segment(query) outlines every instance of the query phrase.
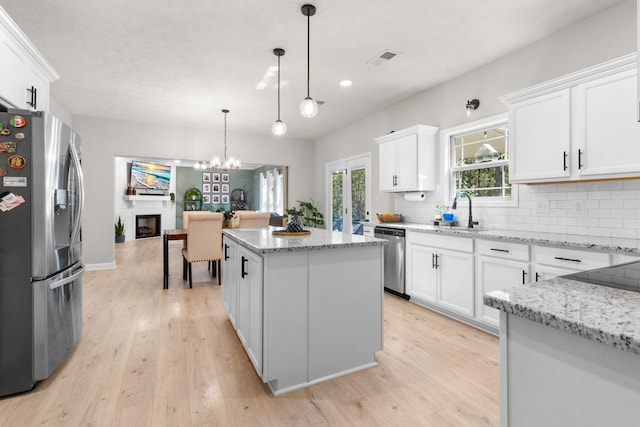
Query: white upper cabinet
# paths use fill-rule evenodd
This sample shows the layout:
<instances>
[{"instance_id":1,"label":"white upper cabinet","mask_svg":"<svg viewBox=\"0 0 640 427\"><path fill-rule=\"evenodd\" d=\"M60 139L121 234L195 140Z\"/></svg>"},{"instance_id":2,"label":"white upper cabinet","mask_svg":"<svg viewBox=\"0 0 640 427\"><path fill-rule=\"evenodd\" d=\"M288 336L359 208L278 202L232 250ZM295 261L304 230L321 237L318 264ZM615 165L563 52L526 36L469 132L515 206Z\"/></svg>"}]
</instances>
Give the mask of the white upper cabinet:
<instances>
[{"instance_id":1,"label":"white upper cabinet","mask_svg":"<svg viewBox=\"0 0 640 427\"><path fill-rule=\"evenodd\" d=\"M509 146L511 163L510 176L510 182L523 182L549 178L564 179L569 176L568 158L571 147L570 105L570 89L564 89L509 105Z\"/></svg>"},{"instance_id":2,"label":"white upper cabinet","mask_svg":"<svg viewBox=\"0 0 640 427\"><path fill-rule=\"evenodd\" d=\"M510 181L523 183L538 182L554 182L635 177L640 176L640 145L634 142L640 140L640 125L637 121L637 68L636 55L632 54L500 98L508 106L510 130L509 140L510 158Z\"/></svg>"},{"instance_id":3,"label":"white upper cabinet","mask_svg":"<svg viewBox=\"0 0 640 427\"><path fill-rule=\"evenodd\" d=\"M60 77L56 72L4 10L0 7L0 58L2 58L2 67L0 67L0 102L10 107L42 111L49 111L49 84Z\"/></svg>"},{"instance_id":4,"label":"white upper cabinet","mask_svg":"<svg viewBox=\"0 0 640 427\"><path fill-rule=\"evenodd\" d=\"M411 127L382 136L374 139L379 145L380 191L393 192L420 191L434 191L436 186L436 136L438 131L437 127L421 125Z\"/></svg>"},{"instance_id":5,"label":"white upper cabinet","mask_svg":"<svg viewBox=\"0 0 640 427\"><path fill-rule=\"evenodd\" d=\"M573 90L575 119L573 123L574 137L578 151L577 156L574 160L577 172L582 177L591 179L614 174L639 176L640 171L640 124L637 120L636 94L637 90L637 68L633 68L578 85Z\"/></svg>"}]
</instances>

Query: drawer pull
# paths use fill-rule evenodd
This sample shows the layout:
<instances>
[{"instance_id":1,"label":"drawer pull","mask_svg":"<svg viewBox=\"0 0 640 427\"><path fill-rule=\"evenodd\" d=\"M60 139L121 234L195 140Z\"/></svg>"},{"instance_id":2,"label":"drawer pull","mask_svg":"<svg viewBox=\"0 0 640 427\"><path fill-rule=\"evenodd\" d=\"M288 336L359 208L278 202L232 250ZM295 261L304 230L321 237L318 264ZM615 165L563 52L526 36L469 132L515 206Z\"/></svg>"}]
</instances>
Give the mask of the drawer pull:
<instances>
[{"instance_id":1,"label":"drawer pull","mask_svg":"<svg viewBox=\"0 0 640 427\"><path fill-rule=\"evenodd\" d=\"M225 244L224 247L224 259L225 261L229 259L228 252L229 245Z\"/></svg>"},{"instance_id":2,"label":"drawer pull","mask_svg":"<svg viewBox=\"0 0 640 427\"><path fill-rule=\"evenodd\" d=\"M243 280L248 274L248 273L245 268L245 263L249 260L243 256L241 258L241 276Z\"/></svg>"},{"instance_id":3,"label":"drawer pull","mask_svg":"<svg viewBox=\"0 0 640 427\"><path fill-rule=\"evenodd\" d=\"M563 261L567 261L580 263L582 261L579 259L574 259L562 257L554 257L554 259Z\"/></svg>"},{"instance_id":4,"label":"drawer pull","mask_svg":"<svg viewBox=\"0 0 640 427\"><path fill-rule=\"evenodd\" d=\"M509 253L509 250L496 248L490 248L491 251L501 252L505 253Z\"/></svg>"}]
</instances>

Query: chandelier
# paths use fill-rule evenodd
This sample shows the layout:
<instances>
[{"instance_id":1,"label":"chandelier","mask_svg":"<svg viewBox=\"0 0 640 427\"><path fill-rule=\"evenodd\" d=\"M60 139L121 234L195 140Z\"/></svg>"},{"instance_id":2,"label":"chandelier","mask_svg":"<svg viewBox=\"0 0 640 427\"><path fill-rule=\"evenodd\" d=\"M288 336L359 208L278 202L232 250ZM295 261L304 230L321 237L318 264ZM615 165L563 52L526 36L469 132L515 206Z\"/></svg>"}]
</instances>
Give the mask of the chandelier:
<instances>
[{"instance_id":1,"label":"chandelier","mask_svg":"<svg viewBox=\"0 0 640 427\"><path fill-rule=\"evenodd\" d=\"M231 157L227 157L227 113L229 113L228 109L221 110L224 114L224 158L220 159L219 157L212 157L210 161L210 167L216 169L221 169L225 170L234 169L239 169L241 166L241 160L236 158Z\"/></svg>"}]
</instances>

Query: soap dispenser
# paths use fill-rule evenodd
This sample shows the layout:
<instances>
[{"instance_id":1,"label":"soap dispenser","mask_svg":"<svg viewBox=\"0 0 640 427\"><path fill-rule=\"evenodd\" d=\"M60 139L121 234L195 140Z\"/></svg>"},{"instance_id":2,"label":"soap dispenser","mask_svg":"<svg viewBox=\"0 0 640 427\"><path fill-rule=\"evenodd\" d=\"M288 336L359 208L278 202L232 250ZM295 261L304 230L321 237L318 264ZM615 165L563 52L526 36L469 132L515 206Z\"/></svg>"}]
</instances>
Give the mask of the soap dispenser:
<instances>
[{"instance_id":1,"label":"soap dispenser","mask_svg":"<svg viewBox=\"0 0 640 427\"><path fill-rule=\"evenodd\" d=\"M454 214L449 206L447 206L446 209L445 213L442 214L442 219L447 222L451 222L455 220L455 214Z\"/></svg>"}]
</instances>

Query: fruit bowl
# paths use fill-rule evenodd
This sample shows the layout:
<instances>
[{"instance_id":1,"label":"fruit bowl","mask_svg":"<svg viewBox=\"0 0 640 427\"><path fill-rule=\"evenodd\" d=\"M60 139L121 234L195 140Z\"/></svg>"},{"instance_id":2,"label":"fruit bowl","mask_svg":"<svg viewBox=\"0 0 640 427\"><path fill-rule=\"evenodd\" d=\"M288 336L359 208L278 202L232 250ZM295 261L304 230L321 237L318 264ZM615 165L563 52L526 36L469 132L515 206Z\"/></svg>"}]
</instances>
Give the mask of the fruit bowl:
<instances>
[{"instance_id":1,"label":"fruit bowl","mask_svg":"<svg viewBox=\"0 0 640 427\"><path fill-rule=\"evenodd\" d=\"M399 214L383 213L385 214L376 214L379 221L382 222L399 222L402 220L402 216L403 215Z\"/></svg>"}]
</instances>

